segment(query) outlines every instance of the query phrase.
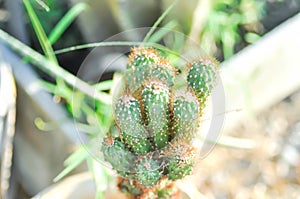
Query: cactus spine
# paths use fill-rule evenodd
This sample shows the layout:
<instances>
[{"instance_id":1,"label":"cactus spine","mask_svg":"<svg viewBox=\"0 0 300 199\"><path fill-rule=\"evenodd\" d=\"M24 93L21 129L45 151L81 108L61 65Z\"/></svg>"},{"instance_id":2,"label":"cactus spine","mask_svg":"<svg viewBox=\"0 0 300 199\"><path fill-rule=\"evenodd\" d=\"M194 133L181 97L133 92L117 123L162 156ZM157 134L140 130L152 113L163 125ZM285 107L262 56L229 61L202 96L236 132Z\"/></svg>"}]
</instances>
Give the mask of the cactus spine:
<instances>
[{"instance_id":1,"label":"cactus spine","mask_svg":"<svg viewBox=\"0 0 300 199\"><path fill-rule=\"evenodd\" d=\"M116 100L114 111L115 113L115 122L103 144L102 148L104 157L121 176L119 184L119 188L125 193L129 194L133 198L171 198L176 192L172 182L191 174L195 164L198 148L193 145L194 140L197 139L199 123L205 103L212 90L216 80L216 61L206 58L195 61L187 65L187 72L185 87L179 89L176 84L177 75L174 68L168 61L161 57L157 51L151 48L134 48L129 56L129 61L124 75L125 77L126 89L119 99Z\"/></svg>"}]
</instances>

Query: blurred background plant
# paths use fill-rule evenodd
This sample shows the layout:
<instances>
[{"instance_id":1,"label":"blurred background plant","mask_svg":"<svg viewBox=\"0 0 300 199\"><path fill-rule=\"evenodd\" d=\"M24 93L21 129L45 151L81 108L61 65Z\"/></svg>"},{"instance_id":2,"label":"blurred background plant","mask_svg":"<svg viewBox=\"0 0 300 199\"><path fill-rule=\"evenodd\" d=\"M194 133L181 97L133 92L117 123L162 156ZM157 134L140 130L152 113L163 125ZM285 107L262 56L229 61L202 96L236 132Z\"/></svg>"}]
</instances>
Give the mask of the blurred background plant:
<instances>
[{"instance_id":1,"label":"blurred background plant","mask_svg":"<svg viewBox=\"0 0 300 199\"><path fill-rule=\"evenodd\" d=\"M13 0L1 0L0 23L1 29L6 31L32 47L35 51L20 44L1 31L1 41L10 43L23 56L23 60L31 62L39 67L35 70L41 77L41 82L45 89L53 94L53 100L63 106L68 112L68 117L75 118L77 129L87 135L83 137L86 143L82 145L74 144L76 148L64 162L65 169L54 178L55 183L69 174L75 168L85 162L95 179L97 192L97 198L103 198L109 182L113 181L112 174L107 168L100 164L91 156L86 148L94 147L91 138L97 138L105 134L111 123L112 117L111 104L112 94L110 90L118 81L118 73L108 76L109 80L98 82L88 82L90 85L74 76L77 72L86 55L90 52L91 47L101 46L101 43L89 43L101 41L121 31L146 26L151 27L156 22L162 22L155 25L181 32L189 36L202 47L207 54L215 56L220 60L227 60L234 54L246 46L255 42L268 31L286 19L296 14L300 9L300 2L295 0L276 1L240 0L213 1L207 0L178 1L172 10L167 11L171 4L172 0L160 1L151 0L147 1L130 0L120 1L115 0L87 1L71 0L67 1L49 0L24 0L23 3ZM178 36L164 41L166 46L170 47L175 52L181 52L187 44L184 38ZM40 117L36 117L34 121L36 127L43 131L55 128L57 122L46 122ZM95 71L93 75L98 77L103 57L97 57L94 65L88 67L88 71ZM159 30L150 36L147 41L158 42L168 33ZM125 34L124 41L131 41L142 40L144 35ZM94 99L93 89L96 88L98 99ZM73 48L65 48L80 44L86 45ZM176 56L169 55L170 59L176 60ZM16 6L20 12L15 12ZM281 10L281 15L275 14ZM86 79L93 79L92 75ZM118 68L114 71L123 70ZM286 9L283 13L282 8Z\"/></svg>"},{"instance_id":2,"label":"blurred background plant","mask_svg":"<svg viewBox=\"0 0 300 199\"><path fill-rule=\"evenodd\" d=\"M263 32L262 25L261 27L260 21L263 16L265 11L264 7L265 1L251 0L252 1L244 0L228 0L224 1L216 0L211 2L210 9L202 30L200 32L200 45L210 54L215 54L224 59L228 59L237 51L241 49L247 45L253 43L260 38L260 36ZM222 49L222 51L218 52L218 49Z\"/></svg>"}]
</instances>

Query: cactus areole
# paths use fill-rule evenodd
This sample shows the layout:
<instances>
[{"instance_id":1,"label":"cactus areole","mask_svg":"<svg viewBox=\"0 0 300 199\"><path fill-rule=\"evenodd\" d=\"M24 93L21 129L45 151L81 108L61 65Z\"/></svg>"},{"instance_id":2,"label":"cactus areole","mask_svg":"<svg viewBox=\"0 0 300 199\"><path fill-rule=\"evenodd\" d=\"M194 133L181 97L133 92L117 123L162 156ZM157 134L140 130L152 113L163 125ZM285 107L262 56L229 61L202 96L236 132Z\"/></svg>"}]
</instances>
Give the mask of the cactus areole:
<instances>
[{"instance_id":1,"label":"cactus areole","mask_svg":"<svg viewBox=\"0 0 300 199\"><path fill-rule=\"evenodd\" d=\"M133 48L130 54L127 68L124 73L124 77L126 86L124 91L119 98L115 100L114 107L115 122L113 124L114 132L108 132L107 136L104 140L102 147L105 160L111 164L113 168L120 176L119 187L122 192L126 193L132 198L171 198L175 197L177 191L172 182L191 174L195 165L197 155L199 151L194 141L198 138L200 121L201 116L207 100L216 81L216 61L209 58L199 59L187 64L186 71L182 71L179 74L176 69L153 48ZM185 75L184 80L184 85L178 86L176 82L178 75Z\"/></svg>"}]
</instances>

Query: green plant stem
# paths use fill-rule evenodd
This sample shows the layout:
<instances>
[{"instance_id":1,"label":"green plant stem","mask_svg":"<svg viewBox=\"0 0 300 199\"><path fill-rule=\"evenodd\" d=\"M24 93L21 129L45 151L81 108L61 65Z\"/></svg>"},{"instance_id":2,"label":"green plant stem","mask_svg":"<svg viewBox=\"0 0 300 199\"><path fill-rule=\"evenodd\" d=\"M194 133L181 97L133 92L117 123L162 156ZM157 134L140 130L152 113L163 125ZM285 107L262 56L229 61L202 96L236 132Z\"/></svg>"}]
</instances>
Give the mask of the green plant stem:
<instances>
[{"instance_id":1,"label":"green plant stem","mask_svg":"<svg viewBox=\"0 0 300 199\"><path fill-rule=\"evenodd\" d=\"M23 0L25 7L29 16L31 22L40 44L47 58L57 64L58 63L54 52L45 32L44 31L35 12L30 3L29 0Z\"/></svg>"},{"instance_id":2,"label":"green plant stem","mask_svg":"<svg viewBox=\"0 0 300 199\"><path fill-rule=\"evenodd\" d=\"M149 31L146 35L142 43L143 44L149 41L149 39L154 32L155 30L165 17L166 17L176 4L178 0L175 0L163 13L157 20L153 25Z\"/></svg>"},{"instance_id":3,"label":"green plant stem","mask_svg":"<svg viewBox=\"0 0 300 199\"><path fill-rule=\"evenodd\" d=\"M58 65L49 60L42 55L8 34L4 31L0 29L0 41L8 45L22 56L27 56L32 58L32 62L41 70L45 72L55 78L60 78L64 80L64 81L75 89L77 89L88 96L106 104L111 104L111 96L103 92L99 92L93 87L75 76L62 68Z\"/></svg>"},{"instance_id":4,"label":"green plant stem","mask_svg":"<svg viewBox=\"0 0 300 199\"><path fill-rule=\"evenodd\" d=\"M69 52L83 49L99 47L116 46L138 46L142 44L143 44L143 47L153 47L164 51L176 56L180 56L180 54L174 51L173 51L166 47L162 45L155 43L150 43L136 42L117 41L113 41L115 42L98 42L85 44L73 46L61 49L55 51L54 50L55 54L60 54Z\"/></svg>"},{"instance_id":5,"label":"green plant stem","mask_svg":"<svg viewBox=\"0 0 300 199\"><path fill-rule=\"evenodd\" d=\"M152 35L148 40L149 43L157 43L161 40L171 31L177 26L177 22L173 20L171 21L166 24L156 32L152 34Z\"/></svg>"},{"instance_id":6,"label":"green plant stem","mask_svg":"<svg viewBox=\"0 0 300 199\"><path fill-rule=\"evenodd\" d=\"M79 14L87 8L87 5L84 3L78 3L67 12L59 22L58 22L49 35L49 42L52 44L54 44L60 37L70 25L76 18Z\"/></svg>"}]
</instances>

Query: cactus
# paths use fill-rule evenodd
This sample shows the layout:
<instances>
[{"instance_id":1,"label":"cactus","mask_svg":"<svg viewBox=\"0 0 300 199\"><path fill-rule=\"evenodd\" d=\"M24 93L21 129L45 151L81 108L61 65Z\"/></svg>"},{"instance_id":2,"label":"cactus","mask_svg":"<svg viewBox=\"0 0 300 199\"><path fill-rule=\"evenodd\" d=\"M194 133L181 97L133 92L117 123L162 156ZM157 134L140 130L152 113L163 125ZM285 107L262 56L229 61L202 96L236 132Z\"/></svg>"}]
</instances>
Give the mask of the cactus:
<instances>
[{"instance_id":1,"label":"cactus","mask_svg":"<svg viewBox=\"0 0 300 199\"><path fill-rule=\"evenodd\" d=\"M173 67L165 60L160 60L160 62L158 64L152 65L151 71L150 71L148 79L155 79L155 78L160 80L161 81L162 81L170 87L174 86L175 77L175 73L176 73Z\"/></svg>"},{"instance_id":2,"label":"cactus","mask_svg":"<svg viewBox=\"0 0 300 199\"><path fill-rule=\"evenodd\" d=\"M166 153L167 153L166 158L167 162L168 160L167 169L167 175L170 180L175 180L180 179L186 176L191 174L192 171L194 166L197 149L181 140L176 140L167 148Z\"/></svg>"},{"instance_id":3,"label":"cactus","mask_svg":"<svg viewBox=\"0 0 300 199\"><path fill-rule=\"evenodd\" d=\"M157 51L151 48L134 48L129 56L129 60L125 74L124 72L126 86L124 91L116 101L114 106L115 120L108 135L103 144L102 148L105 160L111 163L112 167L118 172L120 176L119 187L121 191L130 195L134 198L170 198L176 195L177 190L172 182L191 174L195 165L198 148L194 146L194 142L197 138L199 133L198 129L202 112L205 107L205 103L212 90L216 80L216 62L207 58L198 60L187 65L187 73L177 73L174 67L165 59L161 57ZM179 77L186 80L184 88L178 88L176 81L179 75L184 75L187 74L185 78Z\"/></svg>"},{"instance_id":4,"label":"cactus","mask_svg":"<svg viewBox=\"0 0 300 199\"><path fill-rule=\"evenodd\" d=\"M132 148L133 152L143 154L149 152L150 148L150 143L147 139L147 132L144 127L141 113L139 101L130 95L123 95L116 103L115 109L116 117L116 121L118 125L122 132L122 136L126 144Z\"/></svg>"},{"instance_id":5,"label":"cactus","mask_svg":"<svg viewBox=\"0 0 300 199\"><path fill-rule=\"evenodd\" d=\"M135 161L135 156L129 151L127 149L124 143L117 139L115 139L111 137L107 137L104 141L104 142L102 146L102 150L106 161L108 161L112 166L121 176L126 177L131 177L133 172L134 172L134 167L131 163Z\"/></svg>"},{"instance_id":6,"label":"cactus","mask_svg":"<svg viewBox=\"0 0 300 199\"><path fill-rule=\"evenodd\" d=\"M168 61L159 56L158 52L151 48L145 49L144 48L140 49L134 48L129 57L129 62L126 68L125 76L127 85L128 85L129 89L133 92L137 90L142 87L144 82L149 79L153 79L155 78L159 79L164 82L169 86L173 86L174 84L175 71L173 67L169 63Z\"/></svg>"},{"instance_id":7,"label":"cactus","mask_svg":"<svg viewBox=\"0 0 300 199\"><path fill-rule=\"evenodd\" d=\"M196 130L199 124L200 107L199 104L198 100L194 94L190 91L186 91L184 95L180 95L176 97L173 107L173 129L176 134L178 138L191 141L196 135Z\"/></svg>"},{"instance_id":8,"label":"cactus","mask_svg":"<svg viewBox=\"0 0 300 199\"><path fill-rule=\"evenodd\" d=\"M133 49L132 52L129 57L129 62L127 66L126 75L125 74L127 84L128 84L131 91L134 91L141 87L143 83L143 81L147 79L150 72L152 66L160 61L160 58L158 54L155 50L151 49Z\"/></svg>"},{"instance_id":9,"label":"cactus","mask_svg":"<svg viewBox=\"0 0 300 199\"><path fill-rule=\"evenodd\" d=\"M201 106L204 107L208 96L209 96L214 85L216 81L216 61L213 59L205 58L194 62L188 65L188 73L187 80L188 84L194 91L199 100Z\"/></svg>"},{"instance_id":10,"label":"cactus","mask_svg":"<svg viewBox=\"0 0 300 199\"><path fill-rule=\"evenodd\" d=\"M138 184L136 184L137 182L130 180L132 179L124 178L119 178L118 186L121 191L126 194L130 195L134 196L132 197L138 196L142 194L142 192Z\"/></svg>"},{"instance_id":11,"label":"cactus","mask_svg":"<svg viewBox=\"0 0 300 199\"><path fill-rule=\"evenodd\" d=\"M147 83L142 91L142 100L145 116L145 120L147 124L148 129L150 133L153 137L153 141L156 149L159 149L164 147L167 145L169 136L169 123L170 111L169 107L170 103L170 93L169 89L165 83L154 80Z\"/></svg>"},{"instance_id":12,"label":"cactus","mask_svg":"<svg viewBox=\"0 0 300 199\"><path fill-rule=\"evenodd\" d=\"M147 187L150 187L156 184L158 184L157 183L161 177L160 171L159 170L159 166L160 168L158 161L154 159L146 157L145 157L138 161L136 171L136 177L139 183Z\"/></svg>"}]
</instances>

